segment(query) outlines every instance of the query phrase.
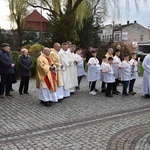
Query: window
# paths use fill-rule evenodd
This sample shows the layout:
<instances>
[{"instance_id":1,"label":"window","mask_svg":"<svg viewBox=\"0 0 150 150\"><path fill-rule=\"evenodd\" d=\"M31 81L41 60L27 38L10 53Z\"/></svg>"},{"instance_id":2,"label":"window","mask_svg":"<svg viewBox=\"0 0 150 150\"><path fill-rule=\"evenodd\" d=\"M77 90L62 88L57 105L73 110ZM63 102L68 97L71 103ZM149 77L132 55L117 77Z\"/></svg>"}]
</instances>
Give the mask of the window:
<instances>
[{"instance_id":1,"label":"window","mask_svg":"<svg viewBox=\"0 0 150 150\"><path fill-rule=\"evenodd\" d=\"M117 41L120 41L120 37L118 33L117 36Z\"/></svg>"},{"instance_id":2,"label":"window","mask_svg":"<svg viewBox=\"0 0 150 150\"><path fill-rule=\"evenodd\" d=\"M134 31L135 30L135 26L132 26L132 30Z\"/></svg>"},{"instance_id":3,"label":"window","mask_svg":"<svg viewBox=\"0 0 150 150\"><path fill-rule=\"evenodd\" d=\"M137 27L137 31L140 31L140 27Z\"/></svg>"},{"instance_id":4,"label":"window","mask_svg":"<svg viewBox=\"0 0 150 150\"><path fill-rule=\"evenodd\" d=\"M143 41L143 35L140 35L140 41Z\"/></svg>"},{"instance_id":5,"label":"window","mask_svg":"<svg viewBox=\"0 0 150 150\"><path fill-rule=\"evenodd\" d=\"M115 34L115 38L114 41L117 41L117 34Z\"/></svg>"},{"instance_id":6,"label":"window","mask_svg":"<svg viewBox=\"0 0 150 150\"><path fill-rule=\"evenodd\" d=\"M109 41L109 35L107 35L107 41Z\"/></svg>"}]
</instances>

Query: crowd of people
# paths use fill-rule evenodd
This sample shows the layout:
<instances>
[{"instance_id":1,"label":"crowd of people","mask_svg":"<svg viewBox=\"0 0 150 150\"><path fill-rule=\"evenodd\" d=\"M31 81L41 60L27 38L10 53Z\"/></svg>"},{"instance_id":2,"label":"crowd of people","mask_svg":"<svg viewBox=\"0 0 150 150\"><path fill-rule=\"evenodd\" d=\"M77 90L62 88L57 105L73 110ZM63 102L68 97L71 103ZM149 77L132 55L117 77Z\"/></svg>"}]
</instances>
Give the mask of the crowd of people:
<instances>
[{"instance_id":1,"label":"crowd of people","mask_svg":"<svg viewBox=\"0 0 150 150\"><path fill-rule=\"evenodd\" d=\"M81 48L78 48L69 41L60 44L56 42L52 48L45 47L42 51L40 55L37 59L36 87L39 89L39 95L38 97L42 105L46 106L50 106L52 103L61 101L66 98L75 93L75 91L80 90L80 86L82 78L85 74L84 65L84 61L86 60L88 68L86 76L86 79L89 83L89 95L96 95L98 91L96 88L96 83L98 80L102 80L101 88L101 92L105 93L106 97L113 97L113 95L117 95L122 94L122 96L127 96L131 93L133 95L137 93L134 90L134 83L138 77L139 65L140 60L136 61L137 57L136 53L131 54L132 58L129 61L129 54L121 54L121 46L117 45L116 49L109 48L105 56L102 56L102 63L100 64L97 58L97 51L90 47L88 54L85 59L83 57ZM12 56L8 42L1 45L0 58L0 73L1 77L0 92L0 98L4 98L8 96L14 96L10 93L12 85L12 81L15 68L15 63ZM28 91L29 83L29 79L31 75L31 70L33 66L32 60L28 54L28 50L24 48L21 50L21 54L18 59L20 75L21 81L20 79L19 94L21 95L25 94L29 94ZM143 77L142 90L142 94L144 94L145 98L150 98L150 64L149 66L150 58L150 53L145 58L143 62L144 73ZM120 80L123 86L121 92L117 90L118 82Z\"/></svg>"}]
</instances>

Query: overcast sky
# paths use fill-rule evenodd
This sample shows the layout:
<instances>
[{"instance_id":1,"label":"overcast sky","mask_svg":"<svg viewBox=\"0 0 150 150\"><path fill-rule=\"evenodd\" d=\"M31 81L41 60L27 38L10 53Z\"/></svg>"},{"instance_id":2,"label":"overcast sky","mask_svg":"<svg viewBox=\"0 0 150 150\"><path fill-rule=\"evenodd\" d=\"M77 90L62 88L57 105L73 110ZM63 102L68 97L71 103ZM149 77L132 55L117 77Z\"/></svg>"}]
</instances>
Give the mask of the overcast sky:
<instances>
[{"instance_id":1,"label":"overcast sky","mask_svg":"<svg viewBox=\"0 0 150 150\"><path fill-rule=\"evenodd\" d=\"M109 16L107 20L103 23L105 24L109 24L113 22L111 21L115 21L115 23L118 23L125 24L127 21L134 22L135 19L139 24L140 24L146 27L150 26L150 8L150 4L147 3L146 5L142 2L139 3L139 11L137 12L135 5L131 2L135 0L130 0L130 9L128 12L125 8L125 1L127 0L121 0L120 7L120 12L121 10L120 17L118 18L113 15L110 15L110 14L114 14L111 11L112 9L113 11L113 7L110 7L110 12ZM8 4L7 5L6 0L0 0L1 1L0 6L0 27L5 29L9 29L11 28L10 23L8 17L9 13ZM148 0L149 1L150 3L150 0Z\"/></svg>"}]
</instances>

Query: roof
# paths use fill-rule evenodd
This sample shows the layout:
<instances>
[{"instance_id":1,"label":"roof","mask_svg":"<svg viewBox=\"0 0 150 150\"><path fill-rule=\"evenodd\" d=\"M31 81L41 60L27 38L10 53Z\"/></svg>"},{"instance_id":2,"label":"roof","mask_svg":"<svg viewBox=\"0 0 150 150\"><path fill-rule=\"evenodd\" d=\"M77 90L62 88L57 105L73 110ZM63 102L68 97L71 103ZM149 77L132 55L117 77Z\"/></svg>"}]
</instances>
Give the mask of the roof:
<instances>
[{"instance_id":1,"label":"roof","mask_svg":"<svg viewBox=\"0 0 150 150\"><path fill-rule=\"evenodd\" d=\"M41 15L37 10L35 10L25 18L25 22L48 22L48 20Z\"/></svg>"},{"instance_id":2,"label":"roof","mask_svg":"<svg viewBox=\"0 0 150 150\"><path fill-rule=\"evenodd\" d=\"M131 25L133 25L133 23L129 23L131 24L119 25L121 26L115 26L114 31L120 31L122 29Z\"/></svg>"}]
</instances>

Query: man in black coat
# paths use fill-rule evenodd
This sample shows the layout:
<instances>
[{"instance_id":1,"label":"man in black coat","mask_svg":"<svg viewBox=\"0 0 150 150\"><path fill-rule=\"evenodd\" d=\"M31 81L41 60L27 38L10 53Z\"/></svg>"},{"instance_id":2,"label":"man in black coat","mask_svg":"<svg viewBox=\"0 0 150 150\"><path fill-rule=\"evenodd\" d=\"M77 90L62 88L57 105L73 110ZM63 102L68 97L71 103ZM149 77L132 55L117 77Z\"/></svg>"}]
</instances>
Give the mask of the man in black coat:
<instances>
[{"instance_id":1,"label":"man in black coat","mask_svg":"<svg viewBox=\"0 0 150 150\"><path fill-rule=\"evenodd\" d=\"M8 43L2 43L1 48L2 50L0 52L0 67L1 81L0 94L0 98L4 98L5 97L4 94L5 85L6 87L5 95L8 96L13 96L10 93L12 82L12 76L14 73L14 69L15 65L13 59L13 58L10 52L10 48Z\"/></svg>"}]
</instances>

